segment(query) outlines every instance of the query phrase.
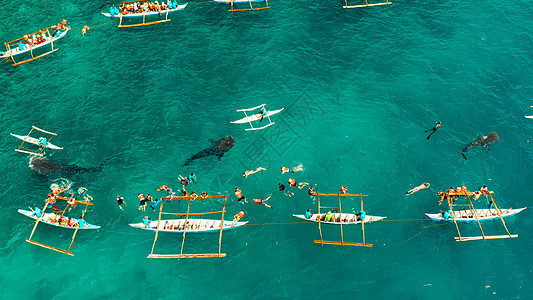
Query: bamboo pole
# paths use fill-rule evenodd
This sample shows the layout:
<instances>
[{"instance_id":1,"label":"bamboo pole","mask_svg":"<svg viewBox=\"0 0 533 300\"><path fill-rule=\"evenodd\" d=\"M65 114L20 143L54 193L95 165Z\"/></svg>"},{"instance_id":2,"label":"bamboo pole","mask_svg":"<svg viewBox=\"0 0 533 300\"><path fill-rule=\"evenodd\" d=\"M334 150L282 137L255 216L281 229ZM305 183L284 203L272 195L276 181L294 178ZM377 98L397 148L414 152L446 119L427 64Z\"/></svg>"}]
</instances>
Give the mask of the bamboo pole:
<instances>
[{"instance_id":1,"label":"bamboo pole","mask_svg":"<svg viewBox=\"0 0 533 300\"><path fill-rule=\"evenodd\" d=\"M454 214L453 212L453 208L451 200L452 202L452 197L448 197L447 201L448 201L449 206L450 210L450 212L452 216L458 232L459 237L459 241L463 240L462 239L460 231Z\"/></svg>"},{"instance_id":2,"label":"bamboo pole","mask_svg":"<svg viewBox=\"0 0 533 300\"><path fill-rule=\"evenodd\" d=\"M339 193L338 197L339 205L339 218L342 219L342 213L341 198ZM344 244L344 239L343 230L343 226L342 221L340 225L341 231L341 242L343 246Z\"/></svg>"},{"instance_id":3,"label":"bamboo pole","mask_svg":"<svg viewBox=\"0 0 533 300\"><path fill-rule=\"evenodd\" d=\"M226 202L226 198L224 198L224 200L221 221L221 226L219 240L219 245L218 254L220 258L221 252L221 244L223 232L224 223L225 207Z\"/></svg>"},{"instance_id":4,"label":"bamboo pole","mask_svg":"<svg viewBox=\"0 0 533 300\"><path fill-rule=\"evenodd\" d=\"M184 242L185 242L187 227L189 213L190 209L191 199L189 199L188 204L187 212L187 216L185 222L183 234L183 236L181 248L180 255L183 255Z\"/></svg>"},{"instance_id":5,"label":"bamboo pole","mask_svg":"<svg viewBox=\"0 0 533 300\"><path fill-rule=\"evenodd\" d=\"M322 247L324 245L323 240L323 236L321 228L321 223L322 221L320 216L321 212L320 199L320 194L317 194L318 208L318 212L319 218L318 216L319 230L322 243Z\"/></svg>"},{"instance_id":6,"label":"bamboo pole","mask_svg":"<svg viewBox=\"0 0 533 300\"><path fill-rule=\"evenodd\" d=\"M159 226L163 209L163 207L165 202L164 200L161 204L160 209L158 222L156 230L156 232L153 245L151 250L151 254L149 255L153 255L153 250L154 252L156 242L158 238Z\"/></svg>"},{"instance_id":7,"label":"bamboo pole","mask_svg":"<svg viewBox=\"0 0 533 300\"><path fill-rule=\"evenodd\" d=\"M364 218L361 222L362 226L363 241L363 245L366 245L366 238L364 226ZM363 200L362 194L361 196L361 211L364 211Z\"/></svg>"},{"instance_id":8,"label":"bamboo pole","mask_svg":"<svg viewBox=\"0 0 533 300\"><path fill-rule=\"evenodd\" d=\"M498 207L494 200L492 195L489 192L490 199L491 197L492 203L493 203L500 218L510 238L512 236L509 231L504 220L502 216L501 211Z\"/></svg>"},{"instance_id":9,"label":"bamboo pole","mask_svg":"<svg viewBox=\"0 0 533 300\"><path fill-rule=\"evenodd\" d=\"M471 206L473 215L476 219L480 228L482 235L484 238L485 240L485 235L481 224L479 219L477 215L477 213L469 196L467 192L465 192L465 195L469 201Z\"/></svg>"},{"instance_id":10,"label":"bamboo pole","mask_svg":"<svg viewBox=\"0 0 533 300\"><path fill-rule=\"evenodd\" d=\"M78 231L80 227L79 228L79 224L77 228L76 228L72 238L71 242L67 251L70 252L70 250L72 246ZM86 208L82 211L82 215L81 218L83 219L85 215L86 211L88 207L88 205L86 205Z\"/></svg>"}]
</instances>

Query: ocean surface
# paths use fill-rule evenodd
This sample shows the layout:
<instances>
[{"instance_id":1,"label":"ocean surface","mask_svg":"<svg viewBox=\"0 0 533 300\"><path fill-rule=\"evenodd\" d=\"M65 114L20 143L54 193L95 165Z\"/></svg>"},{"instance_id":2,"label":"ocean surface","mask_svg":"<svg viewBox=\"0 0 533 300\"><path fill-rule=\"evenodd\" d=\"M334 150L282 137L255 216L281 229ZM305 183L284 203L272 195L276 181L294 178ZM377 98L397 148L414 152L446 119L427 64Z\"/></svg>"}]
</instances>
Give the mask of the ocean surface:
<instances>
[{"instance_id":1,"label":"ocean surface","mask_svg":"<svg viewBox=\"0 0 533 300\"><path fill-rule=\"evenodd\" d=\"M395 1L392 5L360 9L342 9L343 1L270 0L271 9L253 12L229 13L227 5L191 2L185 10L171 15L172 22L133 29L117 29L118 21L102 16L112 2L81 0L2 1L0 7L0 38L4 43L66 19L73 30L54 45L61 50L33 62L14 67L7 63L0 65L0 160L2 164L0 197L0 299L318 299L338 297L380 299L531 299L533 292L533 226L531 208L505 221L509 230L520 238L457 243L455 224L431 222L424 214L446 209L438 204L437 191L464 184L472 191L486 184L500 207L533 207L533 120L523 117L533 114L533 24L530 1ZM148 260L155 234L129 227L146 216L157 219L155 211L139 212L137 194L165 195L153 189L165 184L177 190L180 186L176 177L194 172L199 180L187 189L217 195L228 194L226 220L243 208L248 226L224 232L222 247L225 258ZM350 193L365 193L364 209L369 215L387 216L387 220L365 225L366 240L373 248L313 244L320 237L317 224L303 222L291 216L311 208L317 213L317 202L303 190L293 189L294 197L286 197L277 188L291 177L312 184L320 192L337 193L344 184ZM103 228L97 231L79 231L72 247L73 257L26 243L34 223L16 210L43 205L52 183L67 179L75 187L84 185L95 199L84 219ZM8 133L27 134L33 125L59 134L51 140L64 150L48 150L46 157L54 162L88 168L102 167L99 172L42 175L29 168L29 156L13 151L21 143ZM245 115L237 110L267 103L267 109L286 108L272 119L276 124L261 131L245 131L248 125L229 124ZM60 248L69 248L72 232L40 224L33 239ZM218 234L188 234L183 253L217 253ZM234 138L237 144L220 159L211 155L182 167L184 161L226 135ZM168 254L180 252L182 235L160 234L154 253ZM489 148L475 147L467 152L468 161L461 158L461 150L479 136L495 131L501 138ZM361 225L343 226L345 242L362 242ZM221 201L211 200L192 202L191 211L220 210ZM506 234L501 222L484 222L483 229L486 235ZM478 223L460 224L462 236L480 236ZM344 212L360 211L360 199L348 198L341 204ZM339 227L323 226L324 240L340 240ZM431 187L406 198L403 193L426 181ZM250 203L238 203L232 191L239 186ZM305 171L282 175L279 168L301 165ZM439 120L443 126L427 141L425 132ZM164 205L171 212L185 211L186 203ZM268 170L243 178L242 172L262 166ZM272 209L253 203L252 198L267 198ZM336 206L336 197L320 199L323 205ZM121 212L115 196L122 195L127 203ZM84 37L80 30L86 23L92 27ZM474 203L477 208L486 208L484 199ZM76 207L71 216L78 217L82 211Z\"/></svg>"}]
</instances>

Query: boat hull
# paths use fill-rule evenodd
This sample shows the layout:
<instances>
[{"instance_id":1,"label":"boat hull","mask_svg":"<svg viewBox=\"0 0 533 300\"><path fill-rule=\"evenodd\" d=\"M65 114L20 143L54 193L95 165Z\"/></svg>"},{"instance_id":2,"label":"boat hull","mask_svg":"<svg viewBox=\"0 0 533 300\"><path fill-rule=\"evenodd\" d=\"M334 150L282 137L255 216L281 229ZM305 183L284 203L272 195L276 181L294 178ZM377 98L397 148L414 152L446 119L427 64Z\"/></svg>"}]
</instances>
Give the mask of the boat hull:
<instances>
[{"instance_id":1,"label":"boat hull","mask_svg":"<svg viewBox=\"0 0 533 300\"><path fill-rule=\"evenodd\" d=\"M154 11L156 12L135 13L123 15L121 14L116 15L112 15L108 13L102 13L104 16L112 18L120 18L121 15L124 18L133 18L147 16L156 16L160 14L159 11ZM184 10L188 3L182 5L178 5L178 7L174 9L170 9L169 8L168 13L172 13L178 11ZM161 10L161 15L167 14L167 10Z\"/></svg>"},{"instance_id":2,"label":"boat hull","mask_svg":"<svg viewBox=\"0 0 533 300\"><path fill-rule=\"evenodd\" d=\"M455 221L460 222L469 222L486 221L493 220L501 218L500 217L496 209L476 209L474 210L467 210L453 211L452 213L455 218ZM516 214L526 209L525 206L524 208L514 209L501 209L501 216L505 218ZM453 222L454 218L445 219L441 213L434 214L426 213L427 216L433 220L440 221ZM475 215L473 214L475 210Z\"/></svg>"},{"instance_id":3,"label":"boat hull","mask_svg":"<svg viewBox=\"0 0 533 300\"><path fill-rule=\"evenodd\" d=\"M44 213L42 219L41 217L40 222L51 226L57 227L74 230L78 228L78 227L72 226L65 226L50 222L50 217L51 213ZM18 211L19 213L35 220L37 220L37 217L32 213L34 212L30 211L19 209ZM80 227L79 228L80 230L97 229L101 228L101 226L90 224L88 224L84 227ZM77 219L72 218L75 222L79 222L79 220Z\"/></svg>"},{"instance_id":4,"label":"boat hull","mask_svg":"<svg viewBox=\"0 0 533 300\"><path fill-rule=\"evenodd\" d=\"M265 2L265 0L233 0L233 1L233 3L238 4L248 3L253 2L251 3ZM232 1L232 0L214 0L214 2L226 4L230 4Z\"/></svg>"},{"instance_id":5,"label":"boat hull","mask_svg":"<svg viewBox=\"0 0 533 300\"><path fill-rule=\"evenodd\" d=\"M363 220L359 220L355 214L343 213L342 214L338 213L334 213L333 216L332 221L325 222L324 219L325 214L314 214L310 219L306 219L304 215L299 215L293 214L293 216L307 221L318 223L320 218L322 224L342 225L361 224ZM388 217L375 216L367 215L364 220L364 223L368 223L373 222L380 221Z\"/></svg>"},{"instance_id":6,"label":"boat hull","mask_svg":"<svg viewBox=\"0 0 533 300\"><path fill-rule=\"evenodd\" d=\"M167 220L162 220L159 224L159 232L178 233L182 233L185 231L188 233L197 233L220 232L220 228L221 220L205 219L191 219L187 220L187 226L185 229L185 219L171 219ZM158 220L150 222L150 227L146 227L144 223L140 223L128 224L132 227L152 231L157 231ZM238 222L228 221L224 220L223 230L229 230L237 228L242 226L248 223L248 221L244 222ZM170 226L173 229L169 229Z\"/></svg>"},{"instance_id":7,"label":"boat hull","mask_svg":"<svg viewBox=\"0 0 533 300\"><path fill-rule=\"evenodd\" d=\"M234 121L233 121L229 123L237 124L241 124L250 122L257 121L261 119L261 117L258 117L257 114L255 114L250 116ZM269 117L278 113L284 110L284 108L282 108L282 109L270 111L267 111L267 115L263 118Z\"/></svg>"},{"instance_id":8,"label":"boat hull","mask_svg":"<svg viewBox=\"0 0 533 300\"><path fill-rule=\"evenodd\" d=\"M46 41L31 48L27 47L23 50L19 50L19 48L17 47L12 49L11 51L7 51L0 55L0 58L5 58L7 57L20 55L25 53L29 53L31 51L50 44L51 42L52 41L54 42L66 36L68 29L62 32L61 32L59 36L57 37L52 38L51 41L49 37L46 38Z\"/></svg>"},{"instance_id":9,"label":"boat hull","mask_svg":"<svg viewBox=\"0 0 533 300\"><path fill-rule=\"evenodd\" d=\"M14 135L16 134L9 133L13 136L19 139L24 141L35 145L39 145L40 141L39 139L28 136ZM64 149L61 147L59 147L50 143L49 142L46 146L46 148L58 150Z\"/></svg>"}]
</instances>

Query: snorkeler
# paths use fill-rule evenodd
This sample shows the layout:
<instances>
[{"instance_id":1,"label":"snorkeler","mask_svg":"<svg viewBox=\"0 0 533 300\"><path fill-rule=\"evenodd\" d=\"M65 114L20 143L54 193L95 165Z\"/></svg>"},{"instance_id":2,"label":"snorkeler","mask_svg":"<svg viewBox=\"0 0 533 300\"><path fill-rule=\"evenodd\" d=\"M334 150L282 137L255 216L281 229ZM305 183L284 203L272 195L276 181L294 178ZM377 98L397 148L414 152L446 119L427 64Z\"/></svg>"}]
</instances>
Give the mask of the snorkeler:
<instances>
[{"instance_id":1,"label":"snorkeler","mask_svg":"<svg viewBox=\"0 0 533 300\"><path fill-rule=\"evenodd\" d=\"M433 133L434 133L438 130L437 129L441 127L441 122L437 122L435 126L435 127L432 128L432 129L424 131L427 132L431 131L432 132L428 135L427 140L429 140L429 139Z\"/></svg>"}]
</instances>

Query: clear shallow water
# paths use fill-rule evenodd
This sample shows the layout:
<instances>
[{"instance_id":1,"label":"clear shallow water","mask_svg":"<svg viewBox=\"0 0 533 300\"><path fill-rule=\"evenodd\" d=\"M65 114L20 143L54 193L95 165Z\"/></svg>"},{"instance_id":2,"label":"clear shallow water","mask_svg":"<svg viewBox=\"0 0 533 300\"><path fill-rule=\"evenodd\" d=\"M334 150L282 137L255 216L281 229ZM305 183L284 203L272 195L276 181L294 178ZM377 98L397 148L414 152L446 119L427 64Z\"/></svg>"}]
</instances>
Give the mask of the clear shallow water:
<instances>
[{"instance_id":1,"label":"clear shallow water","mask_svg":"<svg viewBox=\"0 0 533 300\"><path fill-rule=\"evenodd\" d=\"M227 14L226 7L213 4L190 4L184 12L173 15L170 23L134 30L119 30L98 12L104 11L90 1L37 1L25 3L5 3L1 12L0 37L6 42L67 17L74 31L56 45L62 49L51 56L14 68L6 64L0 73L2 161L1 266L0 284L4 298L56 298L71 297L158 298L195 297L252 298L322 297L351 293L374 298L421 298L464 297L528 298L532 291L530 210L505 221L512 232L521 235L518 239L456 244L454 224L440 225L424 220L424 212L439 211L435 191L462 184L475 188L487 183L502 208L531 206L529 192L532 181L531 121L522 117L533 114L530 12L523 3L399 2L387 7L342 11L341 3L271 2L273 9L249 14ZM240 205L231 197L227 208L229 216L244 208L251 224L297 222L290 215L316 206L303 189L290 199L277 192L277 183L289 179L278 171L280 166L295 166L301 162L306 169L294 177L317 185L320 192L336 192L341 185L369 195L364 207L369 214L386 215L390 220L365 226L370 249L313 245L319 230L312 224L249 226L224 234L225 259L147 260L154 235L129 228L126 224L139 221L144 214L137 210L136 194L166 184L177 187L176 175L195 171L199 178L194 190L228 194L238 185L248 198L272 196L272 210L252 204ZM93 168L110 157L102 172L73 175L67 178L90 189L96 204L86 219L103 227L99 232L79 232L73 248L74 258L25 243L32 225L15 210L42 203L53 177L41 176L29 168L26 156L11 151L19 144L8 132L25 134L32 124L59 133L54 142L66 149L50 153L50 160ZM242 116L234 110L263 103L271 108L286 107L272 128L258 132L244 132L245 127L228 123ZM219 139L230 134L237 143L220 161L212 157L181 167L187 158L210 145L208 139ZM490 150L470 149L467 161L460 159L460 150L476 137L496 130L501 138ZM69 233L41 226L35 240L59 246L68 245ZM193 252L216 251L216 236L189 236L186 250ZM161 236L156 247L164 253L179 251L180 237ZM432 187L407 198L402 193L423 182L430 182ZM360 226L344 230L347 241L361 241ZM439 119L444 126L427 142L425 132ZM501 223L487 223L483 226L488 234L501 234ZM240 173L263 165L268 170L244 179ZM120 213L115 200L117 193L124 196L128 205ZM476 224L460 226L464 234L478 235ZM342 209L359 210L359 201L345 202ZM93 27L84 38L79 31L85 23ZM324 233L334 240L339 232L330 228ZM214 203L196 206L198 210L212 208Z\"/></svg>"}]
</instances>

